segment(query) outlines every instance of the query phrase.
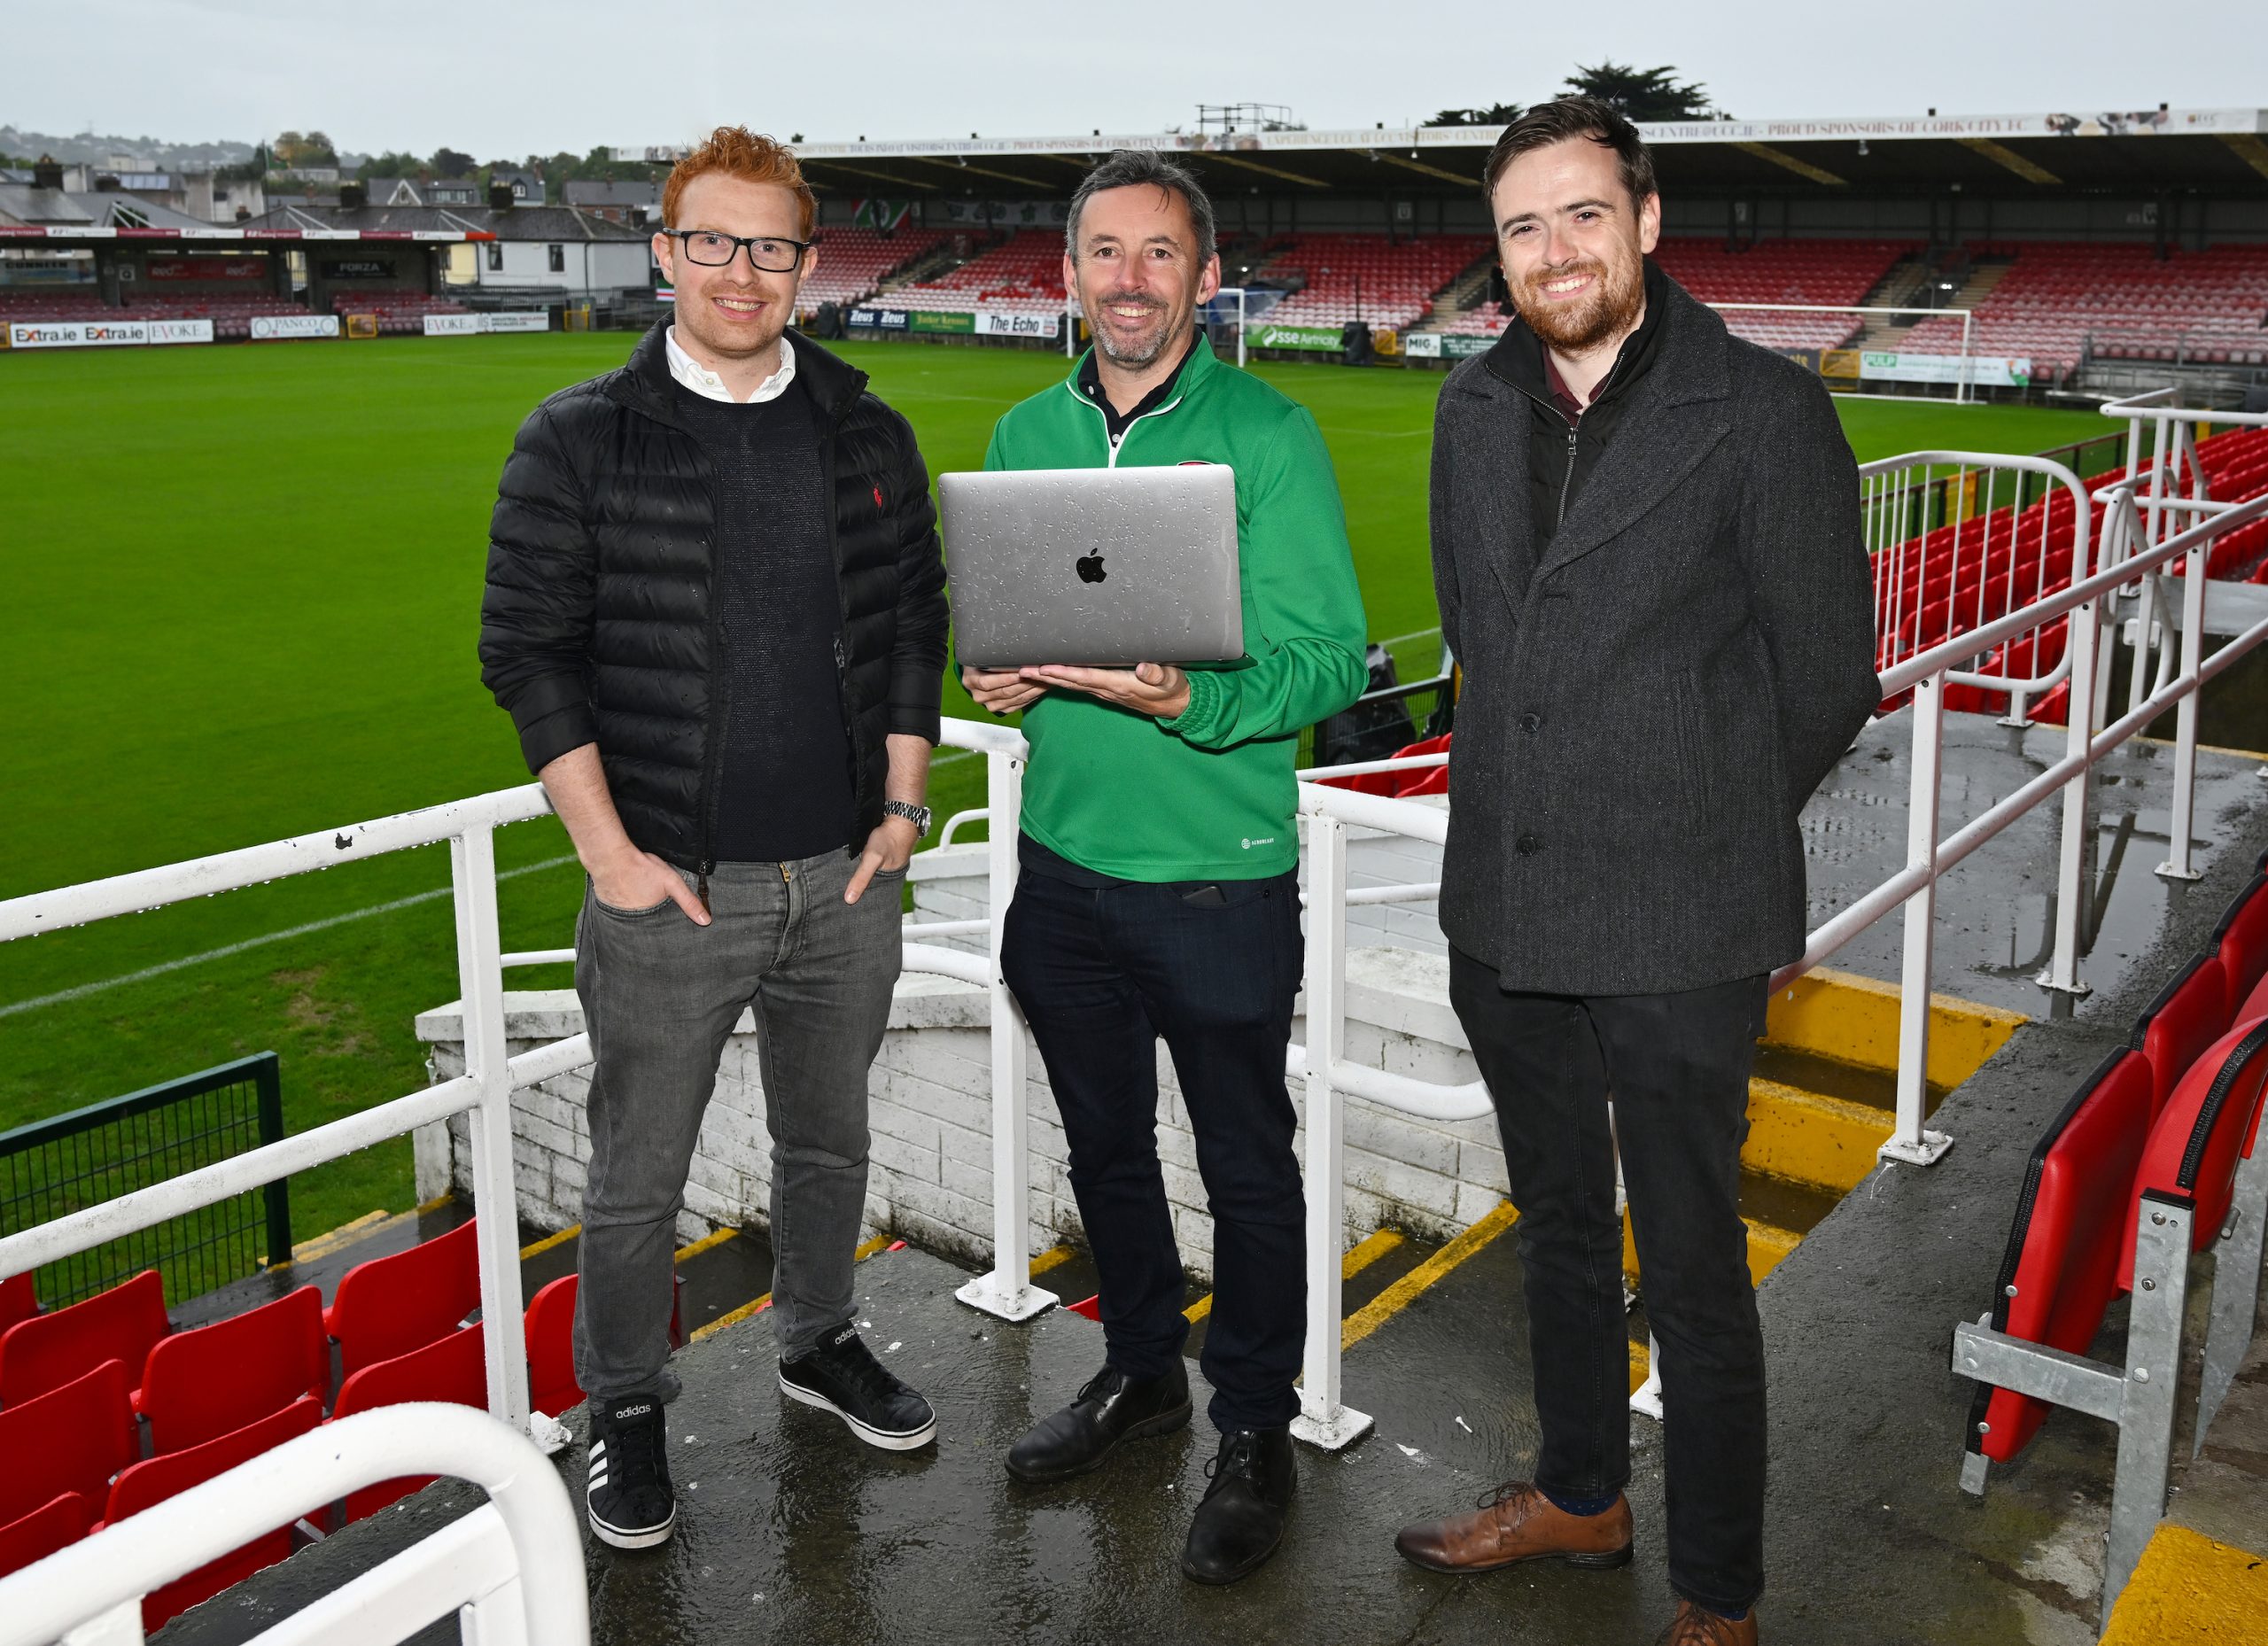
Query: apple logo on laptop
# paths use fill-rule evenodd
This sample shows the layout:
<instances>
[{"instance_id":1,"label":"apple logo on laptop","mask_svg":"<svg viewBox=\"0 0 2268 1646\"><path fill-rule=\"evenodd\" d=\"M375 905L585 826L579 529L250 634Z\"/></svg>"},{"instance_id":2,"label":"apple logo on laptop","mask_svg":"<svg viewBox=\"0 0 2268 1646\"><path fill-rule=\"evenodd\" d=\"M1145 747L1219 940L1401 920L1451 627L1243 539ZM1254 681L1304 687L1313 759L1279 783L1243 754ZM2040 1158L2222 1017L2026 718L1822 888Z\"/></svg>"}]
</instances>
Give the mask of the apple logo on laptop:
<instances>
[{"instance_id":1,"label":"apple logo on laptop","mask_svg":"<svg viewBox=\"0 0 2268 1646\"><path fill-rule=\"evenodd\" d=\"M1099 584L1107 579L1107 573L1104 566L1102 555L1099 552L1077 558L1076 564L1076 573L1082 581L1090 584Z\"/></svg>"}]
</instances>

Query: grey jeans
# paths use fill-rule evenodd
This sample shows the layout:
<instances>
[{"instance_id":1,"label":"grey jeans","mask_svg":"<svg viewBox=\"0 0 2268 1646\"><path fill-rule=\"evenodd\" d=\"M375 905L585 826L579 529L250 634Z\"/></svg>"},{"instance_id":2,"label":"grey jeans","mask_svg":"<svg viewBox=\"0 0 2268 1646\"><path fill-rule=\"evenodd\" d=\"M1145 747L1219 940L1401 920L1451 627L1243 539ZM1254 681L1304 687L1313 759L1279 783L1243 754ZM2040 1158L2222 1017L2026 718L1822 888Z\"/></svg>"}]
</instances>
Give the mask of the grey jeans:
<instances>
[{"instance_id":1,"label":"grey jeans","mask_svg":"<svg viewBox=\"0 0 2268 1646\"><path fill-rule=\"evenodd\" d=\"M753 1013L772 1152L771 1232L775 1261L772 1316L782 1356L799 1353L852 1313L854 1249L861 1226L868 1169L867 1077L884 1033L901 961L900 873L878 875L856 905L842 897L858 859L840 851L797 862L720 864L709 875L713 925L698 927L672 903L626 912L603 905L588 885L577 930L576 983L595 1054L587 1104L592 1150L584 1199L574 1347L578 1379L593 1399L675 1398L679 1381L667 1365L675 1223L721 1052L745 1008Z\"/></svg>"}]
</instances>

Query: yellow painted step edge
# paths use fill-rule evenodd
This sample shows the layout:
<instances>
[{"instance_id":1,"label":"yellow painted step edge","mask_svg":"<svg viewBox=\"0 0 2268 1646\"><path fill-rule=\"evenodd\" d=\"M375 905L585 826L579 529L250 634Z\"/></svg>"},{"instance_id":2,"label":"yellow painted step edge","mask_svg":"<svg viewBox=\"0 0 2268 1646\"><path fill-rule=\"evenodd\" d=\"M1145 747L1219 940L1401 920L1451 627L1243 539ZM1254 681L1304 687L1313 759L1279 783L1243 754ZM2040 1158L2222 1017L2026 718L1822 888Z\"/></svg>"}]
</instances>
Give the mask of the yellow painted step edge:
<instances>
[{"instance_id":1,"label":"yellow painted step edge","mask_svg":"<svg viewBox=\"0 0 2268 1646\"><path fill-rule=\"evenodd\" d=\"M1897 1067L1900 993L1898 985L1824 967L1813 971L1773 995L1767 1007L1767 1043L1866 1068L1890 1071ZM1987 1060L2029 1019L2023 1014L1944 994L1933 994L1927 1079L1931 1085L1948 1090L1959 1085Z\"/></svg>"},{"instance_id":2,"label":"yellow painted step edge","mask_svg":"<svg viewBox=\"0 0 2268 1646\"><path fill-rule=\"evenodd\" d=\"M2114 1609L2100 1646L2229 1646L2232 1642L2258 1639L2268 1613L2268 1560L2169 1522L2160 1525Z\"/></svg>"},{"instance_id":3,"label":"yellow painted step edge","mask_svg":"<svg viewBox=\"0 0 2268 1646\"><path fill-rule=\"evenodd\" d=\"M1744 1168L1843 1194L1854 1187L1876 1167L1877 1147L1891 1134L1891 1117L1881 1109L1806 1091L1760 1077L1751 1080L1750 1131L1741 1154Z\"/></svg>"}]
</instances>

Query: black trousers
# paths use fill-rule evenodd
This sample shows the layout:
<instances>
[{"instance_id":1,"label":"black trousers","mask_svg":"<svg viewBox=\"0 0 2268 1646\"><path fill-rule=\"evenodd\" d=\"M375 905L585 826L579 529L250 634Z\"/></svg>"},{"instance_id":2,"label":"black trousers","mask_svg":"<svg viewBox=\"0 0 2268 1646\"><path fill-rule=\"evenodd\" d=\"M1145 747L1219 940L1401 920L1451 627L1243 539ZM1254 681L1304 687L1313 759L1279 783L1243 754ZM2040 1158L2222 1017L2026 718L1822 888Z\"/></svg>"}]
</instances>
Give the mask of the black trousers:
<instances>
[{"instance_id":1,"label":"black trousers","mask_svg":"<svg viewBox=\"0 0 2268 1646\"><path fill-rule=\"evenodd\" d=\"M1293 1419L1304 1334L1304 1202L1284 1064L1303 959L1295 876L1200 884L1123 882L1084 887L1027 871L1021 878L1004 928L1003 969L1046 1066L1068 1143L1070 1181L1100 1277L1099 1308L1110 1363L1134 1378L1161 1376L1173 1366L1191 1328L1184 1314L1185 1284L1156 1145L1156 1042L1162 1037L1173 1059L1214 1223L1215 1297L1200 1364L1215 1391L1208 1413L1220 1430L1282 1426Z\"/></svg>"},{"instance_id":2,"label":"black trousers","mask_svg":"<svg viewBox=\"0 0 2268 1646\"><path fill-rule=\"evenodd\" d=\"M1673 994L1580 998L1503 991L1494 968L1452 950L1450 995L1496 1109L1518 1223L1542 1440L1535 1479L1546 1489L1575 1498L1612 1495L1629 1479L1628 1355L1615 1191L1618 1145L1649 1321L1658 1345L1663 1387L1670 1580L1682 1596L1730 1613L1751 1605L1763 1588L1762 1533L1766 1456L1766 1381L1762 1344L1738 1201L1738 1173L1755 1040L1762 1032L1767 980L1761 975Z\"/></svg>"}]
</instances>

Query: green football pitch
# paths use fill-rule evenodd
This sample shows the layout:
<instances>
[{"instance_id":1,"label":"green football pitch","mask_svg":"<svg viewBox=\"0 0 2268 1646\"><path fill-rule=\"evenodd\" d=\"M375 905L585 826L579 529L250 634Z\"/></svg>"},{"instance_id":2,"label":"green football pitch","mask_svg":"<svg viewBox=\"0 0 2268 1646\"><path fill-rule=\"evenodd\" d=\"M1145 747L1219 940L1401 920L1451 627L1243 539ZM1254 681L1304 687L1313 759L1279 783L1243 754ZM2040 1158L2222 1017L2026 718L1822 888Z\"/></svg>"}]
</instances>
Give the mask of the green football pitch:
<instances>
[{"instance_id":1,"label":"green football pitch","mask_svg":"<svg viewBox=\"0 0 2268 1646\"><path fill-rule=\"evenodd\" d=\"M9 520L0 547L8 619L0 680L12 732L0 759L0 897L331 827L527 781L507 718L479 685L474 649L487 514L515 427L545 393L620 362L632 338L595 335L24 354L0 361L0 464ZM456 995L447 851L435 847L0 948L0 1130L270 1047L282 1053L289 1126L298 1130L413 1089L426 1079L412 1018ZM1437 654L1425 541L1425 473L1437 374L1267 363L1255 370L1315 413L1335 457L1373 638L1393 641L1405 680L1430 674ZM1033 353L870 342L842 347L914 424L933 473L976 466L998 412L1061 375L1061 358ZM1933 446L2029 453L2107 431L2091 413L1845 400L1845 425L1861 460ZM562 830L547 819L499 837L506 947L565 946L582 889ZM294 1180L294 1223L302 1238L412 1194L406 1138ZM941 813L982 803L982 762L965 757L941 763L933 789ZM514 973L515 987L565 987L564 968ZM949 684L947 714L972 712Z\"/></svg>"}]
</instances>

